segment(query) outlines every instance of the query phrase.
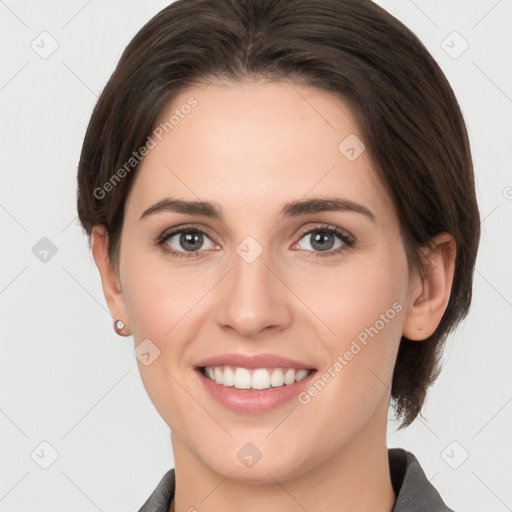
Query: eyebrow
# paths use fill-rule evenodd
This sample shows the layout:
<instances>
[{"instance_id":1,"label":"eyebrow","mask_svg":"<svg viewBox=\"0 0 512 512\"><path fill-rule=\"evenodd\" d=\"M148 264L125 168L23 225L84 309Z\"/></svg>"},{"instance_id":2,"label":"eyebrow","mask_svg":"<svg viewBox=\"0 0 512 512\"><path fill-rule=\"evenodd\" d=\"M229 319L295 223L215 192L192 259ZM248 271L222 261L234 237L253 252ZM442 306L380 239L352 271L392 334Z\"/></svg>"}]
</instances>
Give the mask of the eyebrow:
<instances>
[{"instance_id":1,"label":"eyebrow","mask_svg":"<svg viewBox=\"0 0 512 512\"><path fill-rule=\"evenodd\" d=\"M280 213L281 219L288 217L296 217L308 214L323 212L328 211L353 212L361 214L369 218L372 222L376 223L376 217L368 208L351 200L339 198L323 198L320 197L303 200L287 202L283 206ZM193 215L198 215L218 219L224 222L224 218L220 207L211 202L203 201L182 200L170 198L165 198L146 209L142 214L139 221L152 215L164 212L172 212Z\"/></svg>"}]
</instances>

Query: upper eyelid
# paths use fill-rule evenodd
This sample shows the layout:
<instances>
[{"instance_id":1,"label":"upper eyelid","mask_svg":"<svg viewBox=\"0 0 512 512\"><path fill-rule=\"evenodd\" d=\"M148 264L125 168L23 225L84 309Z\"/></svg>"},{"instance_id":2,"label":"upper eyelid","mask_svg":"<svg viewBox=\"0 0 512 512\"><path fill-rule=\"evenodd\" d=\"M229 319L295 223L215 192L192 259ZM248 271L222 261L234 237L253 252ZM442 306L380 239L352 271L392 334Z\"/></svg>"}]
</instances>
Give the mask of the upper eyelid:
<instances>
[{"instance_id":1,"label":"upper eyelid","mask_svg":"<svg viewBox=\"0 0 512 512\"><path fill-rule=\"evenodd\" d=\"M309 227L310 228L304 228L304 230L300 230L298 236L303 236L308 233L312 231L320 231L324 230L329 231L340 231L350 239L354 239L353 235L345 229L338 226L330 225L327 223L321 223L321 225ZM339 236L339 233L333 233L335 234Z\"/></svg>"},{"instance_id":2,"label":"upper eyelid","mask_svg":"<svg viewBox=\"0 0 512 512\"><path fill-rule=\"evenodd\" d=\"M159 237L159 239L166 239L181 233L188 230L193 231L197 231L207 235L213 241L213 237L209 234L208 229L202 226L185 224L186 225L180 225L176 227L165 229Z\"/></svg>"}]
</instances>

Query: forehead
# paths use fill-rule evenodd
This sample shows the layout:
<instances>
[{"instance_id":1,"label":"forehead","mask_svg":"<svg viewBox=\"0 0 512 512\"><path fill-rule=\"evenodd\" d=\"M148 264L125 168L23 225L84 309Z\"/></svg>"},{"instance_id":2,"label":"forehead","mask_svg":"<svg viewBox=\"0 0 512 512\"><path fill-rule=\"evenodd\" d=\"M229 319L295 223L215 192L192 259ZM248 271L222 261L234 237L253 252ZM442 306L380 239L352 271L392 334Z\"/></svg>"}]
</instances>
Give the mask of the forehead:
<instances>
[{"instance_id":1,"label":"forehead","mask_svg":"<svg viewBox=\"0 0 512 512\"><path fill-rule=\"evenodd\" d=\"M284 202L315 196L339 196L363 203L379 217L389 217L394 206L378 179L367 151L362 150L363 137L348 106L334 94L286 82L274 83L249 81L244 83L214 82L207 86L194 87L180 93L162 113L151 135L154 145L140 164L127 207L140 216L144 209L167 196L214 201L220 205L228 217L230 208L260 215L263 208L276 214Z\"/></svg>"}]
</instances>

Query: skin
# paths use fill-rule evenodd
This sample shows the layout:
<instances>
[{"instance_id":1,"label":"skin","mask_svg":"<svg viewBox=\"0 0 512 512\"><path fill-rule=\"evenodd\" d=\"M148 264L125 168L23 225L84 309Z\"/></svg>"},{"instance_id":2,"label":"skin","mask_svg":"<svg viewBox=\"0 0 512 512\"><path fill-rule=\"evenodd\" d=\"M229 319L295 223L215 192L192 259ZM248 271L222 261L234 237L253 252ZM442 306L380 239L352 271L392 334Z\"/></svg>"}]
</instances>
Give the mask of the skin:
<instances>
[{"instance_id":1,"label":"skin","mask_svg":"<svg viewBox=\"0 0 512 512\"><path fill-rule=\"evenodd\" d=\"M390 512L396 499L391 483L386 443L387 420L392 374L401 336L420 342L434 332L448 304L454 268L455 244L447 232L435 238L436 247L428 256L432 267L424 278L409 273L394 205L377 178L368 150L351 162L337 148L350 133L363 138L347 106L334 95L295 84L246 81L242 83L217 82L181 93L161 116L164 121L192 95L199 103L143 160L126 204L118 269L114 269L107 256L107 238L101 225L93 229L92 248L112 317L125 321L124 335L133 335L135 346L149 337L161 353L148 367L137 360L143 383L154 405L170 427L177 482L175 498L170 510L184 512L193 507L200 511L355 511ZM252 416L229 411L210 397L193 369L198 360L229 352L249 354L272 353L308 363L322 374L367 326L373 325L396 301L403 307L306 406L293 400L275 410ZM313 197L343 197L364 205L375 214L375 223L360 213L331 211L279 219L280 209L285 202ZM166 229L193 223L205 233L201 257L174 258L153 243ZM221 207L225 220L166 211L138 220L146 209L166 197L212 201ZM345 230L356 239L355 245L336 255L323 256L304 233L324 223ZM264 249L261 255L249 265L235 249L249 235ZM259 462L247 469L236 454L249 441L263 453ZM168 249L186 252L177 235L167 241ZM336 249L344 243L334 235Z\"/></svg>"}]
</instances>

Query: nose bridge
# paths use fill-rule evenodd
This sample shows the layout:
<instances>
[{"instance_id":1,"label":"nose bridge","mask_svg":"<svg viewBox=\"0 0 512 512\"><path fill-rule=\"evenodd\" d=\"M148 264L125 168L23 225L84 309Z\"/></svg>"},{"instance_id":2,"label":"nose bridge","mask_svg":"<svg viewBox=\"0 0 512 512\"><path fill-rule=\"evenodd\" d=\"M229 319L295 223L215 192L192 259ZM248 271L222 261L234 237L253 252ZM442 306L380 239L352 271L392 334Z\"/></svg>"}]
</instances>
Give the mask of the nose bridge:
<instances>
[{"instance_id":1,"label":"nose bridge","mask_svg":"<svg viewBox=\"0 0 512 512\"><path fill-rule=\"evenodd\" d=\"M260 244L252 237L247 237L237 246L233 255L233 267L226 277L226 282L222 290L223 296L218 303L217 316L217 322L225 328L229 326L244 336L253 336L267 327L284 328L292 318L285 285L274 275L275 269L270 270L272 264L269 251Z\"/></svg>"}]
</instances>

